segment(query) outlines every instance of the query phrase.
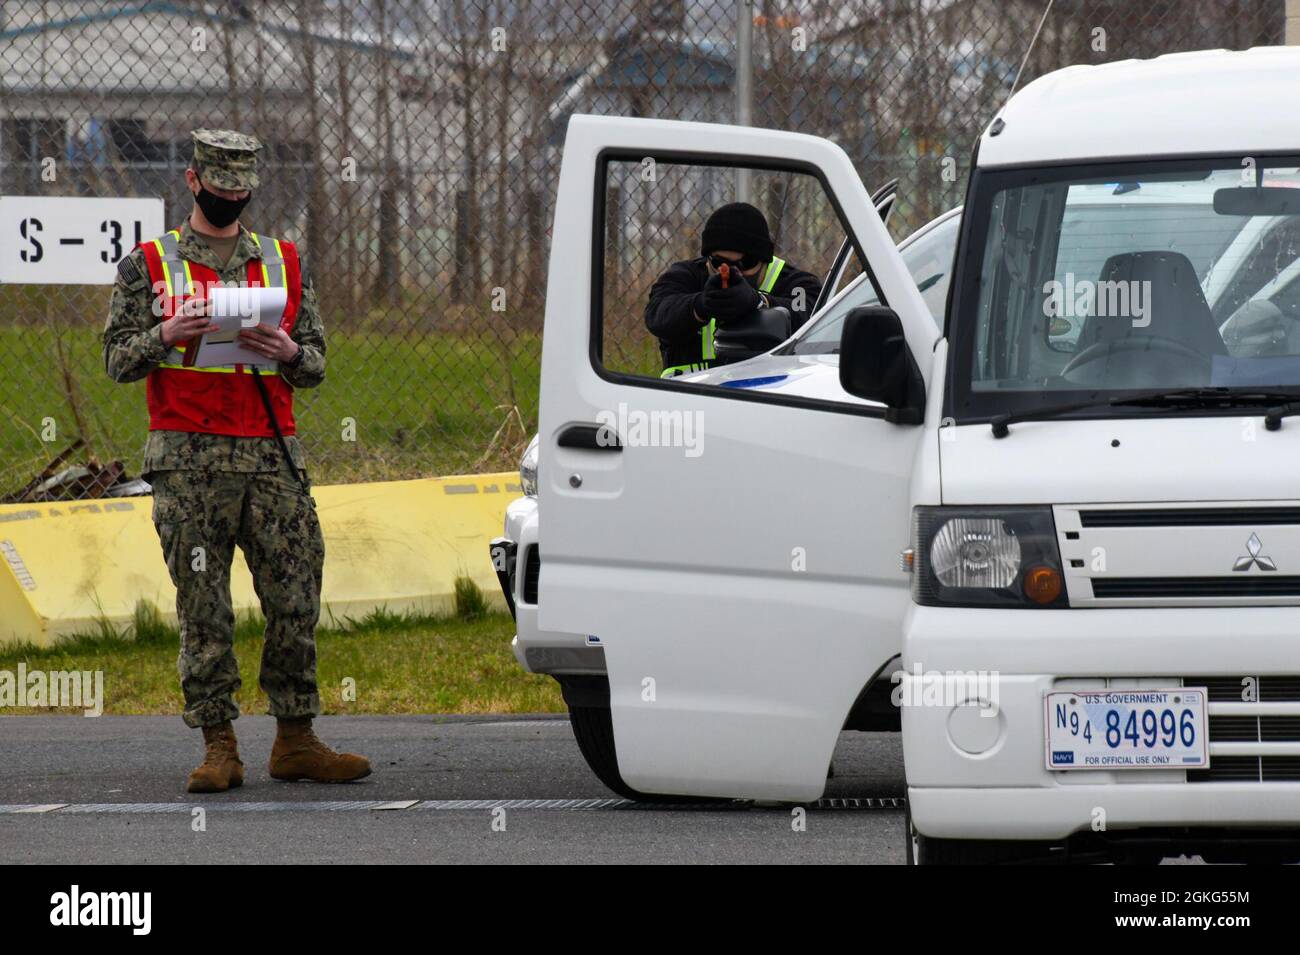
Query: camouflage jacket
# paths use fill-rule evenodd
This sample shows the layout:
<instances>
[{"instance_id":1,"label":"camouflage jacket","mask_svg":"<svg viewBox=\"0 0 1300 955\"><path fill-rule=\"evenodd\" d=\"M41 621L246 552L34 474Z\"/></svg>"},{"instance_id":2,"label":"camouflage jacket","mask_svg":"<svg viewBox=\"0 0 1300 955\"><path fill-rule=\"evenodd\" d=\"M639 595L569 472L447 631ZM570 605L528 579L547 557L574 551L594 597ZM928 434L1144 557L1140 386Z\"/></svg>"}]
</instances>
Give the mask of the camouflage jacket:
<instances>
[{"instance_id":1,"label":"camouflage jacket","mask_svg":"<svg viewBox=\"0 0 1300 955\"><path fill-rule=\"evenodd\" d=\"M143 252L137 248L120 261L103 336L103 353L107 374L116 382L133 382L144 378L162 361L167 350L161 338L161 318L153 314L152 293ZM241 437L173 431L151 431L145 447L143 469L146 479L151 472L175 469L250 472L275 472L283 466L282 455L275 437ZM281 367L282 378L296 388L317 386L324 378L326 344L316 296L305 262L302 269L302 298L291 338L301 346L304 356L297 368ZM208 245L192 231L188 221L180 228L179 251L186 259L214 269L223 283L236 284L247 279L246 261L261 255L246 229L240 227L240 238L228 262L223 268ZM305 469L305 457L296 435L285 438L296 467Z\"/></svg>"}]
</instances>

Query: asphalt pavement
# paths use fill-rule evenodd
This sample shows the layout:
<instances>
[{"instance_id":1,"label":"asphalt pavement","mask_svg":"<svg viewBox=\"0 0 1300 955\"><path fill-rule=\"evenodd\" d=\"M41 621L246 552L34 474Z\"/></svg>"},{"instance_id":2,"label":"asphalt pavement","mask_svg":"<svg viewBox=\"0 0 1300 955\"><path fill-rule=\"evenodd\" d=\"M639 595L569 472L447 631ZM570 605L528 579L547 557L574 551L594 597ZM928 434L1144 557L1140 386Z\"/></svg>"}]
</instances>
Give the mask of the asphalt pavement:
<instances>
[{"instance_id":1,"label":"asphalt pavement","mask_svg":"<svg viewBox=\"0 0 1300 955\"><path fill-rule=\"evenodd\" d=\"M808 805L804 828L795 827L791 807L642 807L620 800L589 773L564 717L428 716L322 717L315 727L330 746L368 755L376 770L367 780L345 785L276 782L265 772L275 727L270 717L244 717L235 724L246 769L245 786L225 794L197 796L184 793L185 776L201 757L201 737L175 717L10 716L0 718L0 750L6 762L0 781L0 863L513 863L832 862L897 864L903 861L902 802L904 783L900 740L896 734L844 733L835 754L835 773L820 804Z\"/></svg>"}]
</instances>

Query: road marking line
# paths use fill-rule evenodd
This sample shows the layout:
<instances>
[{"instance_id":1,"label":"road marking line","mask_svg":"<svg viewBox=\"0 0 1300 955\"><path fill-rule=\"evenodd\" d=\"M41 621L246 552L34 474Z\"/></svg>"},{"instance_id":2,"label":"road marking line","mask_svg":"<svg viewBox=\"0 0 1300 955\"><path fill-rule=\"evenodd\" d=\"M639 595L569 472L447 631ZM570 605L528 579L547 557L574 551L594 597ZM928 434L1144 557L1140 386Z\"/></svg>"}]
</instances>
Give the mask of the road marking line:
<instances>
[{"instance_id":1,"label":"road marking line","mask_svg":"<svg viewBox=\"0 0 1300 955\"><path fill-rule=\"evenodd\" d=\"M527 811L692 811L733 812L786 807L754 807L745 802L660 803L636 801L620 798L397 800L239 802L223 801L219 796L210 801L182 803L0 804L0 815L59 813L80 815L101 814L147 814L190 813L198 806L210 811L251 813L276 812L423 811L460 811L479 812L500 809ZM835 797L806 804L792 803L814 811L901 811L905 805L903 797Z\"/></svg>"},{"instance_id":2,"label":"road marking line","mask_svg":"<svg viewBox=\"0 0 1300 955\"><path fill-rule=\"evenodd\" d=\"M630 800L618 798L589 798L585 799L472 799L450 800L423 800L414 808L418 810L441 811L489 811L494 809L564 811L586 811L608 809L619 809L638 804Z\"/></svg>"}]
</instances>

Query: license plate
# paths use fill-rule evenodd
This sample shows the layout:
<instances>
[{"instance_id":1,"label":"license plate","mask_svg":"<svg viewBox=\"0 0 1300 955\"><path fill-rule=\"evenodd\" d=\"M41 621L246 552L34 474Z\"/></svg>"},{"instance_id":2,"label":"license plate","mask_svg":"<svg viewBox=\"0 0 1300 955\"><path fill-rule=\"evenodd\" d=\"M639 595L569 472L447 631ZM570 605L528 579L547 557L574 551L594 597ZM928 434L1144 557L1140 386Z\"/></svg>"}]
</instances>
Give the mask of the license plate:
<instances>
[{"instance_id":1,"label":"license plate","mask_svg":"<svg viewBox=\"0 0 1300 955\"><path fill-rule=\"evenodd\" d=\"M1206 713L1206 690L1202 688L1056 691L1045 694L1046 764L1050 770L1183 769L1209 766Z\"/></svg>"}]
</instances>

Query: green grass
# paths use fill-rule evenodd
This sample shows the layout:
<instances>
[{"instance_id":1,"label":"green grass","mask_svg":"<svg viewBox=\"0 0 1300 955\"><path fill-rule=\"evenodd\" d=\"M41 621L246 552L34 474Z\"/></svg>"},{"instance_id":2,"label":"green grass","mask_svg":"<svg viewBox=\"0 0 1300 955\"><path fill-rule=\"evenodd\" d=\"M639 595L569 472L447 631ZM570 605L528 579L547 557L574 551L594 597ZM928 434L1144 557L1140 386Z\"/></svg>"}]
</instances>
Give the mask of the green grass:
<instances>
[{"instance_id":1,"label":"green grass","mask_svg":"<svg viewBox=\"0 0 1300 955\"><path fill-rule=\"evenodd\" d=\"M508 615L475 610L470 596L455 617L412 616L378 610L361 618L343 620L318 631L318 677L324 714L502 713L565 712L558 686L551 678L526 673L514 659L510 646L514 623ZM122 629L102 624L96 632L77 635L48 648L8 647L0 649L0 669L14 671L20 661L31 671L98 670L104 673L104 713L113 715L144 714L178 715L183 707L176 667L179 633L159 620L156 610L142 604L132 624ZM237 622L235 644L243 685L237 699L244 714L267 714L267 699L257 686L263 622L250 614ZM9 713L64 712L57 710L15 709ZM355 701L345 698L350 687L355 685Z\"/></svg>"},{"instance_id":2,"label":"green grass","mask_svg":"<svg viewBox=\"0 0 1300 955\"><path fill-rule=\"evenodd\" d=\"M314 481L323 484L515 469L523 446L536 428L541 344L540 333L480 325L466 332L444 332L399 322L388 328L367 319L364 330L327 330L328 372L322 387L298 392L296 403L297 431L305 443ZM138 476L148 423L144 382L116 385L103 372L100 338L103 304L80 304L87 316L69 321L66 307L47 314L48 301L35 298L22 323L13 321L14 299L32 292L32 287L0 288L0 495L18 489L80 434L101 463L122 459L130 474Z\"/></svg>"},{"instance_id":3,"label":"green grass","mask_svg":"<svg viewBox=\"0 0 1300 955\"><path fill-rule=\"evenodd\" d=\"M526 442L536 430L541 351L541 331L512 325L495 313L474 314L463 307L442 316L438 303L413 301L336 321L326 317L327 378L319 388L298 391L295 403L298 432L306 447L313 480L319 484L386 480L515 469ZM121 459L130 475L138 477L148 425L144 381L117 385L103 371L101 337L109 290L87 286L0 286L0 497L23 486L79 435L88 446L68 463L81 463L92 454L103 464ZM639 297L626 296L614 304L606 339L606 364L614 370L657 377L661 365L656 342L641 325Z\"/></svg>"}]
</instances>

